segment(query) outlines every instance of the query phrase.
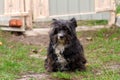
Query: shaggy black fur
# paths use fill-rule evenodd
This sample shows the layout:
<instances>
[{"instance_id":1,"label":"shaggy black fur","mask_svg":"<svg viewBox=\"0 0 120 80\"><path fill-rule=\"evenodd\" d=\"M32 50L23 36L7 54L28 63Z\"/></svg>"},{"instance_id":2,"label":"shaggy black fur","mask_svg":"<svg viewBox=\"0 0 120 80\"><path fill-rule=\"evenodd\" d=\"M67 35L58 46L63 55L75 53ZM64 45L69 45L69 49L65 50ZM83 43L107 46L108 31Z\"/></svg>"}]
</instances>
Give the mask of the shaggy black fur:
<instances>
[{"instance_id":1,"label":"shaggy black fur","mask_svg":"<svg viewBox=\"0 0 120 80\"><path fill-rule=\"evenodd\" d=\"M83 47L79 41L76 36L76 30L75 28L77 27L77 23L75 18L73 18L69 20L59 20L53 19L53 23L51 25L51 31L49 37L50 37L50 41L48 49L47 58L45 61L45 66L46 70L50 72L59 71L66 71L85 70L86 68L85 66L86 60L84 56L84 52ZM61 45L62 44L64 48L63 50L61 49L59 53L60 54L57 54L56 49L58 45ZM58 59L59 55L61 55L62 56L63 62ZM59 33L63 34L61 38L61 35L59 40L58 36L59 37L58 35ZM64 66L61 65L63 64Z\"/></svg>"}]
</instances>

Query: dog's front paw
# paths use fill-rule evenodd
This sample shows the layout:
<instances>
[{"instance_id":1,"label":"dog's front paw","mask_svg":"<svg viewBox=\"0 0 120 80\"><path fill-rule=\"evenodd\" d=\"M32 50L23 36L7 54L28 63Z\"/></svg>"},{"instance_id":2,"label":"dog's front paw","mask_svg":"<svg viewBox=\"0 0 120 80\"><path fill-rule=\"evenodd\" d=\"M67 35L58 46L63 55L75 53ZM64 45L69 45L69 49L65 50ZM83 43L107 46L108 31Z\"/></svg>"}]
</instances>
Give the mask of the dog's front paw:
<instances>
[{"instance_id":1,"label":"dog's front paw","mask_svg":"<svg viewBox=\"0 0 120 80\"><path fill-rule=\"evenodd\" d=\"M83 66L82 64L78 70L81 71L86 71L86 67L84 63Z\"/></svg>"},{"instance_id":2,"label":"dog's front paw","mask_svg":"<svg viewBox=\"0 0 120 80\"><path fill-rule=\"evenodd\" d=\"M49 72L53 72L53 70L52 69L48 67L47 69L46 67L46 71Z\"/></svg>"}]
</instances>

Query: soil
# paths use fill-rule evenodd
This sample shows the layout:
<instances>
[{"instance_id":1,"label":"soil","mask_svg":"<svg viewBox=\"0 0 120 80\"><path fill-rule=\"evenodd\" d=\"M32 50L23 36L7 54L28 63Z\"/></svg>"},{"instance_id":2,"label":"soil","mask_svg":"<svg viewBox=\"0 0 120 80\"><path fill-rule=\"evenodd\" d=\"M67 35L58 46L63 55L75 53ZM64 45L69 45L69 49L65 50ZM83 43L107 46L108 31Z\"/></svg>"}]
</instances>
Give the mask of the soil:
<instances>
[{"instance_id":1,"label":"soil","mask_svg":"<svg viewBox=\"0 0 120 80\"><path fill-rule=\"evenodd\" d=\"M47 35L31 36L29 36L19 35L15 33L15 34L10 35L10 40L9 38L10 42L19 42L24 44L29 45L42 46L47 47L49 43L49 36ZM90 37L79 37L78 35L78 38L80 41L84 46L89 43L92 39L91 40L87 39Z\"/></svg>"},{"instance_id":2,"label":"soil","mask_svg":"<svg viewBox=\"0 0 120 80\"><path fill-rule=\"evenodd\" d=\"M22 78L16 80L52 80L48 74L44 73L40 74L27 74L22 76Z\"/></svg>"},{"instance_id":3,"label":"soil","mask_svg":"<svg viewBox=\"0 0 120 80\"><path fill-rule=\"evenodd\" d=\"M44 35L34 36L28 36L20 35L12 34L14 35L10 36L10 38L11 36L10 41L14 42L15 41L28 45L32 45L43 46L47 47L49 39L48 35Z\"/></svg>"}]
</instances>

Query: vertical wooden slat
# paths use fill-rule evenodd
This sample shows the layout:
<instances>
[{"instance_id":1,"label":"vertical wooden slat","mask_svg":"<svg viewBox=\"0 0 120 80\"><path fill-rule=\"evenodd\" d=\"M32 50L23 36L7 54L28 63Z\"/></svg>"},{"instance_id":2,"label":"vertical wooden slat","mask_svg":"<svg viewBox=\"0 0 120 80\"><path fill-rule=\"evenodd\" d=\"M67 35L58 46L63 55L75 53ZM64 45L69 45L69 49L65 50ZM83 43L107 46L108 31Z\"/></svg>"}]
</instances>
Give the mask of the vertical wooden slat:
<instances>
[{"instance_id":1,"label":"vertical wooden slat","mask_svg":"<svg viewBox=\"0 0 120 80\"><path fill-rule=\"evenodd\" d=\"M116 15L115 10L116 10L115 5L115 0L111 0L111 6L112 10L110 12L110 18L108 23L109 25L113 25L115 22Z\"/></svg>"},{"instance_id":2,"label":"vertical wooden slat","mask_svg":"<svg viewBox=\"0 0 120 80\"><path fill-rule=\"evenodd\" d=\"M81 13L85 12L85 13L90 11L94 11L93 7L92 9L90 8L91 6L94 7L94 1L97 3L97 8L95 5L95 9L97 12L105 10L105 11L108 10L112 10L113 7L110 7L114 4L111 3L111 0L84 0L5 0L5 13L14 13L19 12L17 13L25 12L29 12L29 16L27 17L26 18L26 24L30 24L32 22L32 18L31 16L33 15L34 20L40 17L46 17L50 15L56 15L60 14L61 16L61 14L65 15L63 14ZM83 16L82 14L81 19L90 19L92 18L88 15ZM101 19L101 13L97 14L99 15L92 16L96 18L94 19ZM23 2L24 4L24 1L25 1L25 6L24 6ZM31 1L32 1L32 5L31 2ZM49 12L50 9L50 14ZM79 14L78 17L80 16ZM50 3L48 2L50 1ZM50 4L50 6L48 5ZM32 6L32 9L31 7Z\"/></svg>"},{"instance_id":3,"label":"vertical wooden slat","mask_svg":"<svg viewBox=\"0 0 120 80\"><path fill-rule=\"evenodd\" d=\"M30 14L26 17L25 18L26 22L25 20L26 26L27 29L32 29L32 20L33 14L32 16L33 12L33 5L32 7L33 3L33 0L26 0L25 5L25 11L28 11L29 13Z\"/></svg>"},{"instance_id":4,"label":"vertical wooden slat","mask_svg":"<svg viewBox=\"0 0 120 80\"><path fill-rule=\"evenodd\" d=\"M33 19L36 19L39 15L41 13L40 10L41 10L40 3L41 0L37 0L33 1Z\"/></svg>"},{"instance_id":5,"label":"vertical wooden slat","mask_svg":"<svg viewBox=\"0 0 120 80\"><path fill-rule=\"evenodd\" d=\"M24 12L24 6L23 1L25 0L5 0L5 10L4 8L5 12L5 13L9 14L10 13L17 13Z\"/></svg>"},{"instance_id":6,"label":"vertical wooden slat","mask_svg":"<svg viewBox=\"0 0 120 80\"><path fill-rule=\"evenodd\" d=\"M22 29L26 27L25 26L29 27L27 28L31 28L32 26L32 10L31 12L32 8L30 7L34 4L29 3L33 0L5 0L5 12L6 14L10 14L11 17L11 14L16 14L16 15L16 16L12 15L12 18L18 18L22 20L23 21L23 25ZM29 12L29 14L26 18L26 16L23 15L25 14L21 14L24 12ZM17 14L18 14L20 15L17 16ZM25 24L26 24L27 25L25 25Z\"/></svg>"},{"instance_id":7,"label":"vertical wooden slat","mask_svg":"<svg viewBox=\"0 0 120 80\"><path fill-rule=\"evenodd\" d=\"M5 0L5 8L4 9L5 13L8 13L10 9L8 8L11 7L11 5L10 0ZM9 6L10 7L8 7L8 6Z\"/></svg>"},{"instance_id":8,"label":"vertical wooden slat","mask_svg":"<svg viewBox=\"0 0 120 80\"><path fill-rule=\"evenodd\" d=\"M23 1L25 2L25 11L27 12L32 8L33 2L32 4L30 3L34 1L31 0L27 0Z\"/></svg>"},{"instance_id":9,"label":"vertical wooden slat","mask_svg":"<svg viewBox=\"0 0 120 80\"><path fill-rule=\"evenodd\" d=\"M24 0L19 0L20 2L19 6L20 4L20 12L24 12L24 8L25 4L24 6Z\"/></svg>"},{"instance_id":10,"label":"vertical wooden slat","mask_svg":"<svg viewBox=\"0 0 120 80\"><path fill-rule=\"evenodd\" d=\"M49 4L48 0L34 0L33 3L33 16L34 20L38 18L39 17L45 17L49 16Z\"/></svg>"},{"instance_id":11,"label":"vertical wooden slat","mask_svg":"<svg viewBox=\"0 0 120 80\"><path fill-rule=\"evenodd\" d=\"M113 6L112 8L113 4L111 2L114 0L95 0L95 11L98 12L106 11L113 10Z\"/></svg>"},{"instance_id":12,"label":"vertical wooden slat","mask_svg":"<svg viewBox=\"0 0 120 80\"><path fill-rule=\"evenodd\" d=\"M47 0L42 0L42 5L43 3L42 10L43 11L42 15L47 16L49 16L49 1Z\"/></svg>"}]
</instances>

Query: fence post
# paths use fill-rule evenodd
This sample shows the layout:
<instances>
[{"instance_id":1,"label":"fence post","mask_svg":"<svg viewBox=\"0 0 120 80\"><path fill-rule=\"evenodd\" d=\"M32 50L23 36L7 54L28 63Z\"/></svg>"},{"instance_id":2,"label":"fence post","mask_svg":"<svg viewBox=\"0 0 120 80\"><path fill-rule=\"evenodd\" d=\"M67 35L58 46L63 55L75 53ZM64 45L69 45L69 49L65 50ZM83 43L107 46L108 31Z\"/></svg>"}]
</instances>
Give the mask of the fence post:
<instances>
[{"instance_id":1,"label":"fence post","mask_svg":"<svg viewBox=\"0 0 120 80\"><path fill-rule=\"evenodd\" d=\"M115 0L111 0L112 9L114 9L110 11L110 19L108 21L108 25L110 25L110 26L114 24L115 24L116 15L116 11Z\"/></svg>"},{"instance_id":2,"label":"fence post","mask_svg":"<svg viewBox=\"0 0 120 80\"><path fill-rule=\"evenodd\" d=\"M115 11L110 11L110 19L108 21L108 25L110 25L110 26L114 24L115 22L116 15Z\"/></svg>"},{"instance_id":3,"label":"fence post","mask_svg":"<svg viewBox=\"0 0 120 80\"><path fill-rule=\"evenodd\" d=\"M26 27L26 29L32 29L33 23L32 24L33 18L32 19L33 13L33 5L32 7L33 3L33 0L30 0L29 5L26 5L25 3L25 8L30 7L28 11L29 15L28 13L28 16L25 17Z\"/></svg>"}]
</instances>

